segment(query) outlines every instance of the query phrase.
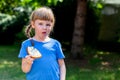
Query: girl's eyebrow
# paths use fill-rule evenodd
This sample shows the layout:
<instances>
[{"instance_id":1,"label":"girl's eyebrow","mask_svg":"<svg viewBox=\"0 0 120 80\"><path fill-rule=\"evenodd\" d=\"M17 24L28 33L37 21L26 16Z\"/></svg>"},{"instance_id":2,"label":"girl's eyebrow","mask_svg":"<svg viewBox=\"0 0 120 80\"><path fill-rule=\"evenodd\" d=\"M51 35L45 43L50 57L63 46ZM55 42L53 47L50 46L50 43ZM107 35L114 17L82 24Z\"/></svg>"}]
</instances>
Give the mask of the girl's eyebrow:
<instances>
[{"instance_id":1,"label":"girl's eyebrow","mask_svg":"<svg viewBox=\"0 0 120 80\"><path fill-rule=\"evenodd\" d=\"M49 23L45 24L48 26L51 26L51 24Z\"/></svg>"}]
</instances>

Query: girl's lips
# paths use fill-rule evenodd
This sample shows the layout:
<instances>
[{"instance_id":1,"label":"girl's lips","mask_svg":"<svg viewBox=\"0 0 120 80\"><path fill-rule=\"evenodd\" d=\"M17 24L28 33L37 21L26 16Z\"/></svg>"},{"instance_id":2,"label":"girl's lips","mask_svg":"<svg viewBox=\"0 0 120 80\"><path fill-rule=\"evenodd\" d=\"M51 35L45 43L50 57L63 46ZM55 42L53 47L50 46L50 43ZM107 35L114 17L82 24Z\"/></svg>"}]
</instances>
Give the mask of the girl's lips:
<instances>
[{"instance_id":1,"label":"girl's lips","mask_svg":"<svg viewBox=\"0 0 120 80\"><path fill-rule=\"evenodd\" d=\"M46 34L46 32L42 32L42 34Z\"/></svg>"}]
</instances>

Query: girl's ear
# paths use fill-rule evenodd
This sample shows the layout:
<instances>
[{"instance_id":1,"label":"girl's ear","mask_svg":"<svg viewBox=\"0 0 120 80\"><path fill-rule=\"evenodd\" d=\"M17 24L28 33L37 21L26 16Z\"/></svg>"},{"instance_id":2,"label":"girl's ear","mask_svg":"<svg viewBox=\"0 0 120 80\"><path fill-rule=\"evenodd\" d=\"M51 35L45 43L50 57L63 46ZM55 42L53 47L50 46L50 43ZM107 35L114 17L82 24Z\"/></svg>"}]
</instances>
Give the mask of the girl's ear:
<instances>
[{"instance_id":1,"label":"girl's ear","mask_svg":"<svg viewBox=\"0 0 120 80\"><path fill-rule=\"evenodd\" d=\"M32 28L36 28L34 26L34 22L32 20L31 23Z\"/></svg>"}]
</instances>

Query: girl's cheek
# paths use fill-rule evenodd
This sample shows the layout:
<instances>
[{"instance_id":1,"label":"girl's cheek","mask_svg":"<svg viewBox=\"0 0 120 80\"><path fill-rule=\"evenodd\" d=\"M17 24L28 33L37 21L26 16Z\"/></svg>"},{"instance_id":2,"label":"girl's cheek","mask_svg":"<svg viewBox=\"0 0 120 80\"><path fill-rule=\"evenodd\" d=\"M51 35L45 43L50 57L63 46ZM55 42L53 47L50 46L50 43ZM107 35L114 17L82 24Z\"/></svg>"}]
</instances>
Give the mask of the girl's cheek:
<instances>
[{"instance_id":1,"label":"girl's cheek","mask_svg":"<svg viewBox=\"0 0 120 80\"><path fill-rule=\"evenodd\" d=\"M41 28L44 27L40 25L37 27Z\"/></svg>"}]
</instances>

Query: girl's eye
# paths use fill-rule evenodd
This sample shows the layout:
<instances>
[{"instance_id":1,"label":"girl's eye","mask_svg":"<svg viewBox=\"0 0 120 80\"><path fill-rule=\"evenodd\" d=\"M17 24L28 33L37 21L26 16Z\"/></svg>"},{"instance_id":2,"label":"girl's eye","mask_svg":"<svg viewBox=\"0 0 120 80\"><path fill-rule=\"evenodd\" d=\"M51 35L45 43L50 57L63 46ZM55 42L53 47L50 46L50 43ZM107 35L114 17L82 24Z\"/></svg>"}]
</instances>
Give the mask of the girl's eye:
<instances>
[{"instance_id":1,"label":"girl's eye","mask_svg":"<svg viewBox=\"0 0 120 80\"><path fill-rule=\"evenodd\" d=\"M47 24L45 25L50 27L51 25L52 24Z\"/></svg>"},{"instance_id":2,"label":"girl's eye","mask_svg":"<svg viewBox=\"0 0 120 80\"><path fill-rule=\"evenodd\" d=\"M39 25L43 25L43 23L39 23Z\"/></svg>"}]
</instances>

